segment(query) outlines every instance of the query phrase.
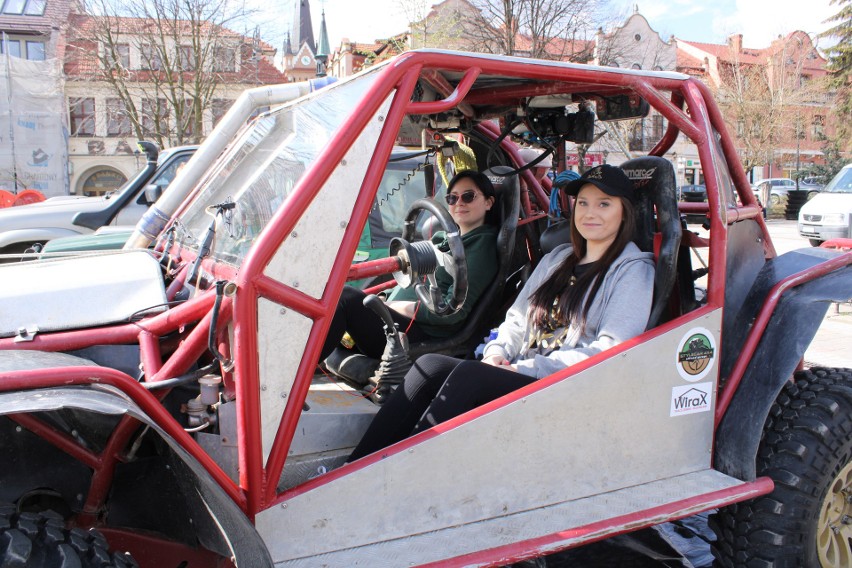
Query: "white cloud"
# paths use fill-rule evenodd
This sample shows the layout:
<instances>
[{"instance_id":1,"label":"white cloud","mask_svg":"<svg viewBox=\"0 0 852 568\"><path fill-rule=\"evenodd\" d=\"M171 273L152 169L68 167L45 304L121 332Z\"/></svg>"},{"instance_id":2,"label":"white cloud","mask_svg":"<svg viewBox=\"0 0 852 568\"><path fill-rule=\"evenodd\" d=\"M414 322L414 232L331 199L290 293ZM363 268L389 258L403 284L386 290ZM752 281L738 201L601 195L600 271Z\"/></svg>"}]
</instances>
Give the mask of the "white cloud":
<instances>
[{"instance_id":1,"label":"white cloud","mask_svg":"<svg viewBox=\"0 0 852 568\"><path fill-rule=\"evenodd\" d=\"M795 30L802 30L814 36L828 27L823 21L838 10L838 6L831 6L826 2L804 2L800 0L736 0L736 5L729 15L713 20L714 30L723 38L732 33L743 33L745 46L759 47L767 45L780 35L786 35Z\"/></svg>"}]
</instances>

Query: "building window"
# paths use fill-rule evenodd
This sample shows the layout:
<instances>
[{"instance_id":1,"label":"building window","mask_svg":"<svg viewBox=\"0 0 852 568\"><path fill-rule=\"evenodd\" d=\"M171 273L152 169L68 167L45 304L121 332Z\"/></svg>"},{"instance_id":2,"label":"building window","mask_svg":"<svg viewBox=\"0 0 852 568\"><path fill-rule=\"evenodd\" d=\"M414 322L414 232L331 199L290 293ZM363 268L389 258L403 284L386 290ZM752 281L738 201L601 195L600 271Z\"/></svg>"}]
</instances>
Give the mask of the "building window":
<instances>
[{"instance_id":1,"label":"building window","mask_svg":"<svg viewBox=\"0 0 852 568\"><path fill-rule=\"evenodd\" d=\"M642 68L641 64L639 63L634 63L631 68L637 70L641 70Z\"/></svg>"},{"instance_id":2,"label":"building window","mask_svg":"<svg viewBox=\"0 0 852 568\"><path fill-rule=\"evenodd\" d=\"M95 132L95 102L94 98L69 98L69 112L71 135L78 136L94 136Z\"/></svg>"},{"instance_id":3,"label":"building window","mask_svg":"<svg viewBox=\"0 0 852 568\"><path fill-rule=\"evenodd\" d=\"M215 127L224 116L232 105L234 101L229 99L213 99L211 108L212 114L213 126Z\"/></svg>"},{"instance_id":4,"label":"building window","mask_svg":"<svg viewBox=\"0 0 852 568\"><path fill-rule=\"evenodd\" d=\"M106 101L107 125L107 136L130 136L132 133L131 122L124 105L120 98L108 98Z\"/></svg>"},{"instance_id":5,"label":"building window","mask_svg":"<svg viewBox=\"0 0 852 568\"><path fill-rule=\"evenodd\" d=\"M180 66L181 70L186 71L195 71L195 60L191 46L180 46L179 51L180 62Z\"/></svg>"},{"instance_id":6,"label":"building window","mask_svg":"<svg viewBox=\"0 0 852 568\"><path fill-rule=\"evenodd\" d=\"M0 54L6 54L15 57L31 60L38 60L40 61L45 59L45 44L43 41L33 40L17 37L4 36L4 38L0 43Z\"/></svg>"},{"instance_id":7,"label":"building window","mask_svg":"<svg viewBox=\"0 0 852 568\"><path fill-rule=\"evenodd\" d=\"M169 115L165 99L160 98L154 99L147 98L142 100L141 109L142 114L141 118L143 134L149 136L159 133L164 134L169 131L168 122Z\"/></svg>"},{"instance_id":8,"label":"building window","mask_svg":"<svg viewBox=\"0 0 852 568\"><path fill-rule=\"evenodd\" d=\"M736 126L737 136L739 138L744 138L746 130L745 126L745 122L743 119L739 119Z\"/></svg>"},{"instance_id":9,"label":"building window","mask_svg":"<svg viewBox=\"0 0 852 568\"><path fill-rule=\"evenodd\" d=\"M186 99L184 102L184 108L182 118L184 125L183 131L184 137L188 139L193 137L195 134L195 116L193 103L192 99Z\"/></svg>"},{"instance_id":10,"label":"building window","mask_svg":"<svg viewBox=\"0 0 852 568\"><path fill-rule=\"evenodd\" d=\"M655 113L652 117L652 136L654 143L655 143L662 139L664 132L664 116Z\"/></svg>"},{"instance_id":11,"label":"building window","mask_svg":"<svg viewBox=\"0 0 852 568\"><path fill-rule=\"evenodd\" d=\"M814 115L812 122L812 137L815 141L821 139L824 135L825 115Z\"/></svg>"},{"instance_id":12,"label":"building window","mask_svg":"<svg viewBox=\"0 0 852 568\"><path fill-rule=\"evenodd\" d=\"M121 172L105 166L87 176L81 187L83 196L101 196L122 186L128 180Z\"/></svg>"},{"instance_id":13,"label":"building window","mask_svg":"<svg viewBox=\"0 0 852 568\"><path fill-rule=\"evenodd\" d=\"M236 50L233 48L219 47L214 52L214 58L213 69L217 72L236 72Z\"/></svg>"},{"instance_id":14,"label":"building window","mask_svg":"<svg viewBox=\"0 0 852 568\"><path fill-rule=\"evenodd\" d=\"M123 43L119 43L115 45L114 43L112 57L114 66L123 69L130 69L130 48L129 44Z\"/></svg>"},{"instance_id":15,"label":"building window","mask_svg":"<svg viewBox=\"0 0 852 568\"><path fill-rule=\"evenodd\" d=\"M41 61L45 60L45 46L44 42L36 41L31 41L27 40L26 43L26 58L29 60L34 60Z\"/></svg>"},{"instance_id":16,"label":"building window","mask_svg":"<svg viewBox=\"0 0 852 568\"><path fill-rule=\"evenodd\" d=\"M6 1L0 0L3 5L2 10L2 14L15 15L42 16L44 13L46 4L46 0L4 0Z\"/></svg>"},{"instance_id":17,"label":"building window","mask_svg":"<svg viewBox=\"0 0 852 568\"><path fill-rule=\"evenodd\" d=\"M151 70L158 71L162 69L162 62L160 54L156 46L149 44L145 44L141 46L141 68Z\"/></svg>"}]
</instances>

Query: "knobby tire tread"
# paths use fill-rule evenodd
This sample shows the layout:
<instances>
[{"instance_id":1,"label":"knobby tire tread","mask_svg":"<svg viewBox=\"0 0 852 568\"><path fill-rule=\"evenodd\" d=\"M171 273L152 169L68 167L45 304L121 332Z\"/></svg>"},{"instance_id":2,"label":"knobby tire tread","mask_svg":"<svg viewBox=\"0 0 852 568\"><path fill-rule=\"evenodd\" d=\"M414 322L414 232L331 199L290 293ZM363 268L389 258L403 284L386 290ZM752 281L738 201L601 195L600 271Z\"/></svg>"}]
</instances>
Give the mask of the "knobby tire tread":
<instances>
[{"instance_id":1,"label":"knobby tire tread","mask_svg":"<svg viewBox=\"0 0 852 568\"><path fill-rule=\"evenodd\" d=\"M794 380L787 383L771 408L765 424L757 458L757 474L773 478L776 487L771 494L723 508L709 518L709 523L717 537L712 549L716 566L727 568L739 567L758 568L794 568L819 565L816 548L816 534L821 504L829 484L852 457L852 369L813 368L795 373Z\"/></svg>"},{"instance_id":2,"label":"knobby tire tread","mask_svg":"<svg viewBox=\"0 0 852 568\"><path fill-rule=\"evenodd\" d=\"M138 568L138 565L128 553L109 553L107 539L96 529L66 528L62 517L53 511L45 511L37 513L25 512L19 513L13 505L0 504L0 568Z\"/></svg>"}]
</instances>

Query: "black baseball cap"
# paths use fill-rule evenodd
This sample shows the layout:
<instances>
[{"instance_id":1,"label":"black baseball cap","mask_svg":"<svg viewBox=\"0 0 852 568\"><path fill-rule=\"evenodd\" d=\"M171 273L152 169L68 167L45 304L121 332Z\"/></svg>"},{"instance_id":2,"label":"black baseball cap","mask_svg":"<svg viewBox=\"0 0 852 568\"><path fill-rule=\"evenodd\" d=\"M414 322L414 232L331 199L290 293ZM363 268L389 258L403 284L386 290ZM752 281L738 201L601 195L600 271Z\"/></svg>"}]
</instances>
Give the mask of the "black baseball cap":
<instances>
[{"instance_id":1,"label":"black baseball cap","mask_svg":"<svg viewBox=\"0 0 852 568\"><path fill-rule=\"evenodd\" d=\"M588 169L580 178L570 182L563 187L563 191L569 195L576 196L583 185L592 184L608 195L616 197L623 197L633 201L634 195L634 185L621 168L607 164Z\"/></svg>"}]
</instances>

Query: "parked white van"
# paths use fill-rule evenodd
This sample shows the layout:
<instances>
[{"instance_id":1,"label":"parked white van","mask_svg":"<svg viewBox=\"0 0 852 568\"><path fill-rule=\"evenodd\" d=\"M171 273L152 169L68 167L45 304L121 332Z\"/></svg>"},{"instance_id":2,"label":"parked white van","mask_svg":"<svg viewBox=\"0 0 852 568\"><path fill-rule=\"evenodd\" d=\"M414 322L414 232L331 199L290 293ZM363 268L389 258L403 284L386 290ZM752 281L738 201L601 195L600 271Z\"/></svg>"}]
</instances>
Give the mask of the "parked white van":
<instances>
[{"instance_id":1,"label":"parked white van","mask_svg":"<svg viewBox=\"0 0 852 568\"><path fill-rule=\"evenodd\" d=\"M811 246L819 246L822 242L836 238L852 238L852 162L843 167L833 179L824 187L822 191L802 206L798 218L798 230L801 236L808 238Z\"/></svg>"}]
</instances>

